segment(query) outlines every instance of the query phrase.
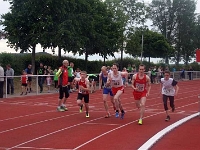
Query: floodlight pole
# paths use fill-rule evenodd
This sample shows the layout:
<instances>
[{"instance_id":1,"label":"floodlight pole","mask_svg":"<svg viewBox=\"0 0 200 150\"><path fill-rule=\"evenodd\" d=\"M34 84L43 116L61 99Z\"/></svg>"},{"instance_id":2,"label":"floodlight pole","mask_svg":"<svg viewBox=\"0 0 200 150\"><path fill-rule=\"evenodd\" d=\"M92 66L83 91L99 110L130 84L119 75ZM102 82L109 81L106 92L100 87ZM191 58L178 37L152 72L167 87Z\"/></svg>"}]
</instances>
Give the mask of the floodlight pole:
<instances>
[{"instance_id":1,"label":"floodlight pole","mask_svg":"<svg viewBox=\"0 0 200 150\"><path fill-rule=\"evenodd\" d=\"M144 44L144 20L142 20L143 25L142 28L142 35L141 40L142 38L141 49L141 57L140 55L141 59L141 64L143 60L143 56ZM144 10L145 12L144 8L145 4L144 6L144 0L143 1L143 10L144 14L142 15L145 15L145 13ZM144 17L144 19L145 19L145 18Z\"/></svg>"}]
</instances>

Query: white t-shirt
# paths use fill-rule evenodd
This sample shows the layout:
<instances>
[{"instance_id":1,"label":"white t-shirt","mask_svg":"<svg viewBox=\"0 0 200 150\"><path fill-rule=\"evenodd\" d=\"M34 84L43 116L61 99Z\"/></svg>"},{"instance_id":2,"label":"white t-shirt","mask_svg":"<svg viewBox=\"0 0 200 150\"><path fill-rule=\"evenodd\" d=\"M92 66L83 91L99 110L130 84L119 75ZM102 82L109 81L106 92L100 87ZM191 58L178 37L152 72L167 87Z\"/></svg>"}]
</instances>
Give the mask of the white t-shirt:
<instances>
[{"instance_id":1,"label":"white t-shirt","mask_svg":"<svg viewBox=\"0 0 200 150\"><path fill-rule=\"evenodd\" d=\"M164 78L161 78L162 88L162 94L169 96L174 96L175 94L175 90L174 85L175 87L177 83L173 78L169 78L169 80L165 80Z\"/></svg>"},{"instance_id":2,"label":"white t-shirt","mask_svg":"<svg viewBox=\"0 0 200 150\"><path fill-rule=\"evenodd\" d=\"M123 86L123 83L121 73L122 72L118 71L118 75L115 76L113 73L113 72L108 73L111 74L111 80L112 78L111 85L111 86L116 88L119 87Z\"/></svg>"}]
</instances>

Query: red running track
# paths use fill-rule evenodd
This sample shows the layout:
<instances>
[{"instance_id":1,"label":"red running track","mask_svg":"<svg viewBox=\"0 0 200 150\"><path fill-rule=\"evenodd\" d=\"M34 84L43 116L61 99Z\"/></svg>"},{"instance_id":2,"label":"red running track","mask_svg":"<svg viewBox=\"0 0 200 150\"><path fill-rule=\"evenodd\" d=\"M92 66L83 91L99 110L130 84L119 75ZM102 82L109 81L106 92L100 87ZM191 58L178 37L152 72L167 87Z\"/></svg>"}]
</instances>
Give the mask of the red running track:
<instances>
[{"instance_id":1,"label":"red running track","mask_svg":"<svg viewBox=\"0 0 200 150\"><path fill-rule=\"evenodd\" d=\"M76 102L77 93L72 93L68 99L67 104L69 111L63 112L56 112L58 94L50 94L38 96L32 96L4 99L0 102L0 149L15 149L19 150L24 149L39 149L44 150L69 149L92 150L94 149L103 150L107 149L112 150L120 149L125 150L136 150L150 138L158 132L168 126L185 117L198 112L198 97L200 85L198 80L195 81L185 81L179 83L180 89L178 97L175 98L176 111L170 114L171 118L171 122L165 122L164 120L166 116L162 105L161 95L158 95L159 91L159 85L152 85L152 89L149 98L147 99L145 117L143 121L143 125L139 126L137 122L139 116L139 112L136 108L134 102L131 88L127 87L122 97L122 103L126 112L125 117L123 120L114 117L114 112L109 101L111 115L111 118L104 118L105 112L103 105L101 91L98 91L90 95L90 118L85 118L85 113L79 113L79 109ZM189 147L195 143L183 142L190 139L185 138L184 140L174 140L181 136L181 133L190 137L192 132L181 132L192 130L191 123L195 126L199 126L199 119L194 119L173 130L157 142L151 149L169 149L173 150L182 149ZM173 139L173 146L167 147L169 139ZM199 134L192 134L193 138L199 139ZM198 131L199 127L194 129Z\"/></svg>"}]
</instances>

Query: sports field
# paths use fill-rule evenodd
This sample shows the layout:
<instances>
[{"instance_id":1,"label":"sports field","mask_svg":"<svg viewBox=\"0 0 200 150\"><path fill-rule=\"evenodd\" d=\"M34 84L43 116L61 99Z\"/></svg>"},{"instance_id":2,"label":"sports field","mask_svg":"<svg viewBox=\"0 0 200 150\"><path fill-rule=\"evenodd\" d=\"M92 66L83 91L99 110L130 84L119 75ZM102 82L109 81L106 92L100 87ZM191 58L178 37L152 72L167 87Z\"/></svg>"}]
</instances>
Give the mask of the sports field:
<instances>
[{"instance_id":1,"label":"sports field","mask_svg":"<svg viewBox=\"0 0 200 150\"><path fill-rule=\"evenodd\" d=\"M4 149L8 150L12 149L19 150L23 149L32 150L116 150L127 150L148 149L149 146L153 150L179 150L195 150L200 149L199 138L200 140L200 118L198 114L199 108L198 97L200 86L200 80L194 80L192 81L182 81L178 83L180 88L178 96L175 99L176 111L170 113L171 119L168 123L164 121L166 117L162 102L161 95L158 94L160 89L159 84L153 84L152 89L146 103L146 108L145 117L143 121L143 125L138 125L137 121L139 118L139 112L134 103L131 87L126 87L125 92L122 96L122 104L126 113L124 119L115 118L113 109L109 100L110 111L113 115L109 118L104 118L105 114L105 110L104 110L101 91L97 91L90 95L90 118L86 118L84 111L79 114L79 108L76 103L77 92L71 94L67 102L68 111L62 112L56 112L58 93L19 97L14 97L0 100L0 149ZM157 134L158 139L153 136ZM148 145L143 145L146 141Z\"/></svg>"}]
</instances>

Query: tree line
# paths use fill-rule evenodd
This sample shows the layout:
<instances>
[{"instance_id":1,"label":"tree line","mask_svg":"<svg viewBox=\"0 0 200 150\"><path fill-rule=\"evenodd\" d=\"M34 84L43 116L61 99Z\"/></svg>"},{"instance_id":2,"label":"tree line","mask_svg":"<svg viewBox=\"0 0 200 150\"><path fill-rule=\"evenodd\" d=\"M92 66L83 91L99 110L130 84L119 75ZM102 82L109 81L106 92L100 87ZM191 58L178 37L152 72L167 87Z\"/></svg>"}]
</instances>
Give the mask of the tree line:
<instances>
[{"instance_id":1,"label":"tree line","mask_svg":"<svg viewBox=\"0 0 200 150\"><path fill-rule=\"evenodd\" d=\"M196 6L196 0L153 0L149 5L138 0L61 0L57 1L47 0L6 0L10 2L10 12L6 13L1 16L1 23L4 27L4 32L6 32L9 46L22 53L29 51L32 53L32 60L33 68L35 68L35 61L36 45L40 44L44 50L51 47L53 54L58 47L58 59L61 59L61 52L70 52L81 55L85 54L85 68L88 68L87 64L88 56L90 55L99 54L105 61L108 55L114 57L114 53L119 51L127 53L134 57L139 57L152 58L161 58L165 59L165 63L169 65L169 60L174 61L177 65L182 59L187 65L191 60L191 58L195 56L195 49L199 48L200 32L200 15L195 14ZM151 30L144 24L149 18L152 22L153 30ZM123 55L121 55L121 66L123 66Z\"/></svg>"}]
</instances>

